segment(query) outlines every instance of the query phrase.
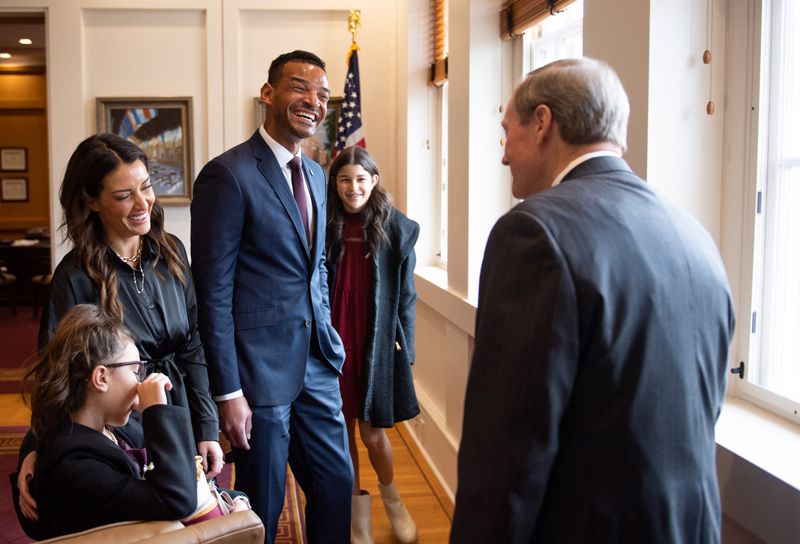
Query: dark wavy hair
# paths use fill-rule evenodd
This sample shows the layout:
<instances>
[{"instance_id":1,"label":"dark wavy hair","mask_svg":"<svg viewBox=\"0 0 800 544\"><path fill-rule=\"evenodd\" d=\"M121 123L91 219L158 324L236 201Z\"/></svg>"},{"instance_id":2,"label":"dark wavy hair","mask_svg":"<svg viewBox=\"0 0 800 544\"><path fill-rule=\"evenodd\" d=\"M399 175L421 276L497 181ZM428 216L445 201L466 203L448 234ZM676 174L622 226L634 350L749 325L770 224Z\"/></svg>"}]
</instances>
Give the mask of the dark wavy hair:
<instances>
[{"instance_id":1,"label":"dark wavy hair","mask_svg":"<svg viewBox=\"0 0 800 544\"><path fill-rule=\"evenodd\" d=\"M77 264L94 282L99 288L101 308L123 319L122 307L119 301L116 268L107 258L106 232L99 215L90 208L90 200L99 198L104 186L104 179L122 165L130 165L139 160L147 167L148 163L146 154L132 142L112 134L100 134L92 136L81 142L69 160L59 194L64 216L61 228L66 230L66 236L73 244ZM153 265L154 270L159 258L164 258L170 273L185 283L184 267L176 243L164 230L164 210L157 198L151 211L151 229L146 235L158 249Z\"/></svg>"},{"instance_id":2,"label":"dark wavy hair","mask_svg":"<svg viewBox=\"0 0 800 544\"><path fill-rule=\"evenodd\" d=\"M30 399L31 414L31 427L39 445L45 443L57 426L65 422L72 422L73 415L84 406L87 396L87 386L95 367L109 363L122 351L127 343L134 341L121 320L94 305L82 304L73 307L64 315L53 337L39 354L37 361L26 373L22 383L23 391L28 380L34 378L34 383Z\"/></svg>"},{"instance_id":3,"label":"dark wavy hair","mask_svg":"<svg viewBox=\"0 0 800 544\"><path fill-rule=\"evenodd\" d=\"M320 67L325 73L325 62L315 54L301 50L296 50L289 53L284 53L273 60L268 70L268 82L271 86L276 87L278 81L282 76L283 72L283 68L287 63L292 62L310 64Z\"/></svg>"},{"instance_id":4,"label":"dark wavy hair","mask_svg":"<svg viewBox=\"0 0 800 544\"><path fill-rule=\"evenodd\" d=\"M328 180L327 216L326 235L326 249L329 260L336 263L340 262L345 251L344 234L344 226L346 214L343 203L337 191L337 176L342 167L349 165L360 165L372 176L378 176L378 180L362 212L362 223L369 256L377 253L385 246L390 247L391 243L385 230L394 209L392 197L382 186L377 165L369 152L359 146L352 146L341 151L331 165Z\"/></svg>"}]
</instances>

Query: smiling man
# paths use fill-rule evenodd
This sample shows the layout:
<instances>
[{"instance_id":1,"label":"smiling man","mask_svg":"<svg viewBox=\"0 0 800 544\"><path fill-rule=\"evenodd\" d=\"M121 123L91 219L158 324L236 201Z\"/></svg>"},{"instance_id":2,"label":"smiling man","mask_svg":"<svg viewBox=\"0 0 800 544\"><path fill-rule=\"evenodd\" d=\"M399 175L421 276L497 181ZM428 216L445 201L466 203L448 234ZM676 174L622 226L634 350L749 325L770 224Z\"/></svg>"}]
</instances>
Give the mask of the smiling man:
<instances>
[{"instance_id":1,"label":"smiling man","mask_svg":"<svg viewBox=\"0 0 800 544\"><path fill-rule=\"evenodd\" d=\"M340 338L331 325L325 263L326 183L323 169L300 152L301 141L312 136L326 116L329 91L324 61L309 52L295 51L277 57L270 66L268 80L261 89L261 99L266 105L266 122L248 140L207 163L196 180L192 205L192 264L198 298L200 330L207 357L212 394L218 406L222 429L233 445L237 489L246 492L267 529L267 541L273 543L283 502L287 459L305 494L308 542L349 543L353 477L337 379L345 357Z\"/></svg>"}]
</instances>

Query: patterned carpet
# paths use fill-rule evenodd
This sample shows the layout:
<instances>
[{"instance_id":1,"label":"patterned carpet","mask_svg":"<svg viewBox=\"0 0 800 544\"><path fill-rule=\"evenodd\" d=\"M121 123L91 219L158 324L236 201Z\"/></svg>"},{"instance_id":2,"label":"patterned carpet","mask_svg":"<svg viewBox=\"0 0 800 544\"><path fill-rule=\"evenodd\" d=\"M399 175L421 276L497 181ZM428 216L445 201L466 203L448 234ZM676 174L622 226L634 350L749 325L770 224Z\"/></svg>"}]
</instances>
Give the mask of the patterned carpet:
<instances>
[{"instance_id":1,"label":"patterned carpet","mask_svg":"<svg viewBox=\"0 0 800 544\"><path fill-rule=\"evenodd\" d=\"M0 393L19 393L19 387L23 374L22 367L32 363L36 352L36 343L39 332L39 320L33 318L33 306L20 306L17 310L17 317L12 316L10 308L0 308ZM0 425L4 424L0 420Z\"/></svg>"}]
</instances>

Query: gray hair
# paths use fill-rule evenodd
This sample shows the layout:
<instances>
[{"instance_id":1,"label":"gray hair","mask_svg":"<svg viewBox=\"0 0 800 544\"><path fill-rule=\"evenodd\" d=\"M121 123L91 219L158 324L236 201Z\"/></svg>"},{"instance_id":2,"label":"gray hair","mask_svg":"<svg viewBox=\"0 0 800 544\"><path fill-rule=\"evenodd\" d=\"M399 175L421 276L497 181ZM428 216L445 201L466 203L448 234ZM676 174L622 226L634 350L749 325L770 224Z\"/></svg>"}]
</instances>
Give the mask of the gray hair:
<instances>
[{"instance_id":1,"label":"gray hair","mask_svg":"<svg viewBox=\"0 0 800 544\"><path fill-rule=\"evenodd\" d=\"M589 58L578 58L553 62L530 73L514 94L513 107L522 125L528 124L536 108L540 105L548 106L559 129L561 140L572 145L581 145L609 141L619 146L623 152L627 150L626 139L630 107L627 96L616 72L607 63Z\"/></svg>"}]
</instances>

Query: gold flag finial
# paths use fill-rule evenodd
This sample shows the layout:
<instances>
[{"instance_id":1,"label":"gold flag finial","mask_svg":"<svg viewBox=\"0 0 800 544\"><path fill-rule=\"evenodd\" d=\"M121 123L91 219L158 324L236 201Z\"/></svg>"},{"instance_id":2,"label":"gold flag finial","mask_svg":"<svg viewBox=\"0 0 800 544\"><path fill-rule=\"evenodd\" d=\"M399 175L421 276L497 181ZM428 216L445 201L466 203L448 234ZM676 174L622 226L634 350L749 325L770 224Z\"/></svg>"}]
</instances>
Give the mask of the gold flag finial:
<instances>
[{"instance_id":1,"label":"gold flag finial","mask_svg":"<svg viewBox=\"0 0 800 544\"><path fill-rule=\"evenodd\" d=\"M348 19L348 30L352 35L352 43L356 44L357 27L362 26L361 19L360 10L351 10Z\"/></svg>"}]
</instances>

